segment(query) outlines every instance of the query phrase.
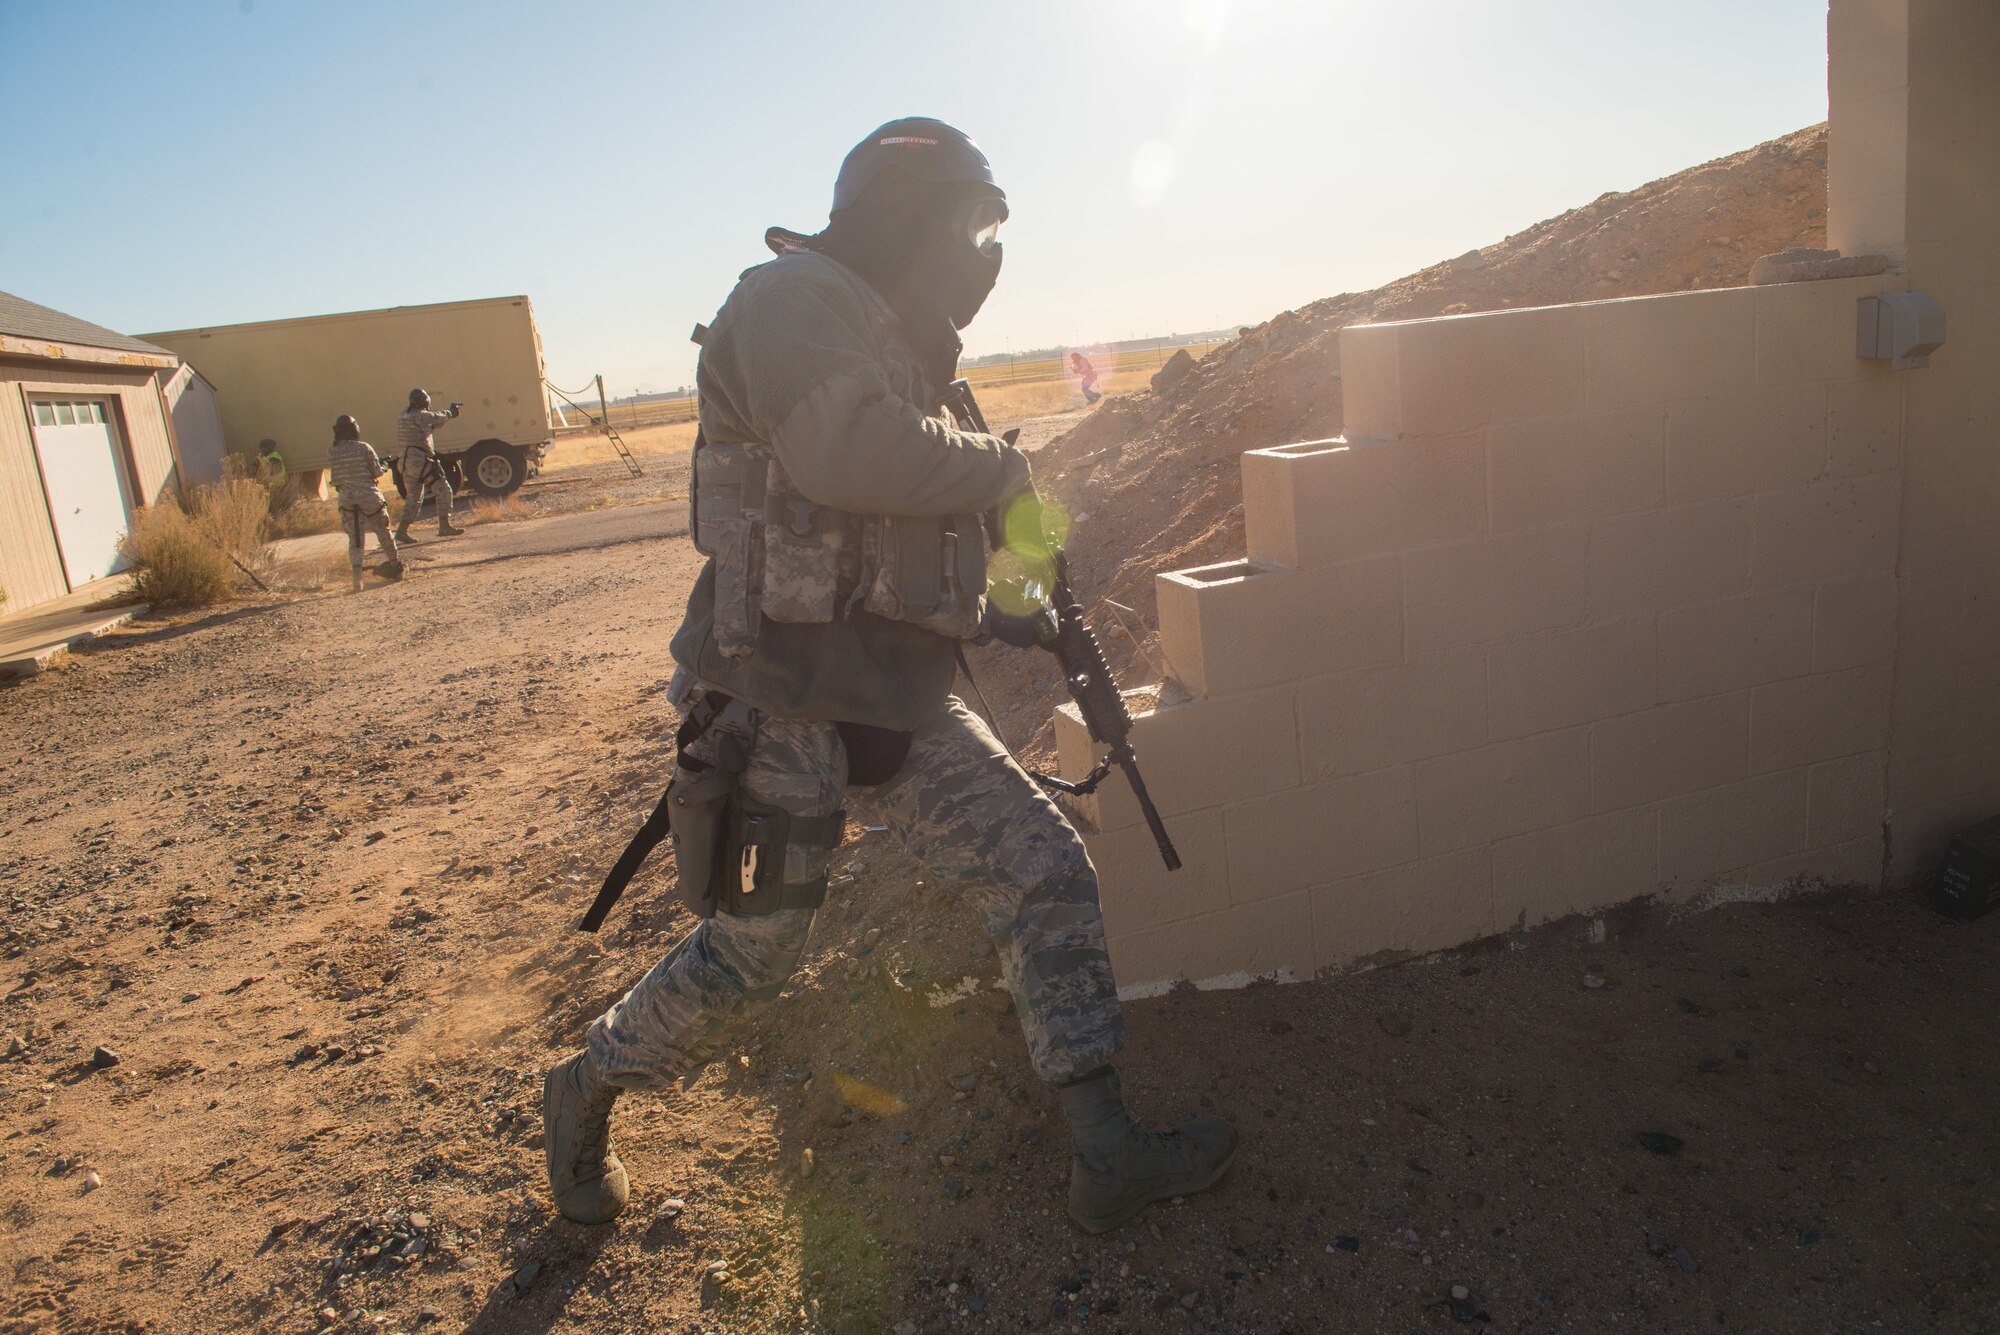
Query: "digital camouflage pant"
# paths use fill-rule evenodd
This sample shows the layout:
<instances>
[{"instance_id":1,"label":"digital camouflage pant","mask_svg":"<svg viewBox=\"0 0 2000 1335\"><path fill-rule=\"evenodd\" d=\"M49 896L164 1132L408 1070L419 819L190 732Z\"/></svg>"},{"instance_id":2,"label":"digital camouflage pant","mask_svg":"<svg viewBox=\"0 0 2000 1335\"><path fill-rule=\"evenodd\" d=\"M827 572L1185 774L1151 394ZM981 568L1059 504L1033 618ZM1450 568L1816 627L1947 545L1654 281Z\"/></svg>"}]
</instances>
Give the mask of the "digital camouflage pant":
<instances>
[{"instance_id":1,"label":"digital camouflage pant","mask_svg":"<svg viewBox=\"0 0 2000 1335\"><path fill-rule=\"evenodd\" d=\"M353 571L358 574L363 567L366 534L371 531L375 534L380 548L391 563L399 560L396 544L391 534L386 504L376 503L372 509L360 506L341 505L339 511L343 528L348 538L348 558Z\"/></svg>"},{"instance_id":2,"label":"digital camouflage pant","mask_svg":"<svg viewBox=\"0 0 2000 1335\"><path fill-rule=\"evenodd\" d=\"M830 723L763 718L741 786L746 795L803 817L829 815L847 802L851 813L885 826L928 871L942 891L969 897L995 947L1019 1014L1033 1066L1046 1080L1063 1081L1106 1064L1123 1044L1123 1026L1099 908L1097 878L1075 829L979 719L954 698L943 711L918 729L903 768L884 785L849 789L847 757L838 730ZM755 916L717 915L701 922L588 1031L589 1047L610 1082L624 1088L659 1088L710 1057L720 1036L750 1009L775 998L801 958L814 913L805 908ZM794 849L787 855L786 882L803 882L824 874L830 849Z\"/></svg>"},{"instance_id":3,"label":"digital camouflage pant","mask_svg":"<svg viewBox=\"0 0 2000 1335\"><path fill-rule=\"evenodd\" d=\"M400 527L408 529L419 517L427 486L435 500L440 534L450 526L454 494L442 468L427 458L405 454L402 467L406 503Z\"/></svg>"}]
</instances>

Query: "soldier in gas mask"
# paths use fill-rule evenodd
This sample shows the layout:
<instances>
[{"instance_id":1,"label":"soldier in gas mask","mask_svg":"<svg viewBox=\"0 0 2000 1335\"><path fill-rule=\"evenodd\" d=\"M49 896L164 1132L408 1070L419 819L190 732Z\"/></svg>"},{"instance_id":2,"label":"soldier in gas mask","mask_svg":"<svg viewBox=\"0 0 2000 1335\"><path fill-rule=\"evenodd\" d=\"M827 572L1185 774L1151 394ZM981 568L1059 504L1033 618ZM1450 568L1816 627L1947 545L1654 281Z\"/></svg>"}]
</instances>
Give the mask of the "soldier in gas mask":
<instances>
[{"instance_id":1,"label":"soldier in gas mask","mask_svg":"<svg viewBox=\"0 0 2000 1335\"><path fill-rule=\"evenodd\" d=\"M420 511L427 487L436 499L439 537L455 536L464 532L449 521L454 495L443 464L435 449L432 434L437 426L458 416L462 405L453 402L444 413L429 410L430 397L424 389L411 389L406 410L398 419L398 439L405 505L396 536L401 542L414 542L409 528Z\"/></svg>"},{"instance_id":2,"label":"soldier in gas mask","mask_svg":"<svg viewBox=\"0 0 2000 1335\"><path fill-rule=\"evenodd\" d=\"M752 1008L775 997L802 955L846 806L894 834L946 891L969 898L996 946L1037 1073L1058 1087L1074 1139L1069 1214L1091 1232L1115 1227L1150 1202L1208 1188L1232 1161L1237 1137L1227 1122L1202 1118L1165 1135L1141 1132L1125 1111L1112 1061L1124 1036L1092 868L1079 835L988 728L951 695L958 643L980 635L986 616L986 514L1032 493L1027 459L1003 439L954 429L939 412L969 325L997 279L1007 204L985 157L964 133L928 117L884 124L848 154L837 179L829 227L813 237L772 229L775 260L746 272L706 333L699 361L700 433L695 452L692 537L708 559L670 648L679 666L668 693L683 716L674 784L661 806L676 835L682 894L703 920L589 1030L587 1048L547 1074L543 1113L550 1186L561 1212L580 1223L609 1221L627 1204L627 1175L610 1148L609 1117L622 1090L660 1089L711 1057L720 1038Z\"/></svg>"},{"instance_id":3,"label":"soldier in gas mask","mask_svg":"<svg viewBox=\"0 0 2000 1335\"><path fill-rule=\"evenodd\" d=\"M330 478L336 490L342 527L348 537L352 592L361 592L366 532L373 531L387 560L377 568L385 578L398 579L405 572L394 540L390 535L385 498L378 485L381 474L389 467L360 436L359 423L350 415L343 415L335 421L328 457Z\"/></svg>"}]
</instances>

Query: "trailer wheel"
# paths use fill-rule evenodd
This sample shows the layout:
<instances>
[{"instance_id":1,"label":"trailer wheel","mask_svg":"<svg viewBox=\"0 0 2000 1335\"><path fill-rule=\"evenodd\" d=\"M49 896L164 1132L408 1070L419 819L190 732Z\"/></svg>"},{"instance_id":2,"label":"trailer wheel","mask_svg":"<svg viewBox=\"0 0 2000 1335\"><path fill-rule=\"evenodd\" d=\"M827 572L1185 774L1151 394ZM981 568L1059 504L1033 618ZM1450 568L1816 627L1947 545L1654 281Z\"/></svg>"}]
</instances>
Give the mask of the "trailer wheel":
<instances>
[{"instance_id":1,"label":"trailer wheel","mask_svg":"<svg viewBox=\"0 0 2000 1335\"><path fill-rule=\"evenodd\" d=\"M527 462L521 450L503 441L487 440L478 443L458 461L461 475L468 478L473 489L485 495L497 497L511 494L520 488L528 476Z\"/></svg>"}]
</instances>

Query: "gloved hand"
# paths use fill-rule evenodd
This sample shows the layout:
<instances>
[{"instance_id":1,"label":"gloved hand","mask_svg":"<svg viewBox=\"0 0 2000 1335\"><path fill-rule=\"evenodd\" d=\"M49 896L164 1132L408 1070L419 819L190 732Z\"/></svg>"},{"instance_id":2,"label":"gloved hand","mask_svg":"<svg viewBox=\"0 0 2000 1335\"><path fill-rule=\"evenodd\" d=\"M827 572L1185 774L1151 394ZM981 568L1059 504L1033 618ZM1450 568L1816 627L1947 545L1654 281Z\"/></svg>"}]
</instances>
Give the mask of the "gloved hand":
<instances>
[{"instance_id":1,"label":"gloved hand","mask_svg":"<svg viewBox=\"0 0 2000 1335\"><path fill-rule=\"evenodd\" d=\"M460 414L463 405L459 402L453 402L448 405L448 415L454 418Z\"/></svg>"},{"instance_id":2,"label":"gloved hand","mask_svg":"<svg viewBox=\"0 0 2000 1335\"><path fill-rule=\"evenodd\" d=\"M990 596L978 642L983 643L996 640L1017 648L1045 647L1055 640L1057 631L1052 612L1044 606L1025 613L1014 613L1001 610L999 604ZM1008 591L1003 589L1000 594L1003 600L1020 603L1020 598L1008 598Z\"/></svg>"}]
</instances>

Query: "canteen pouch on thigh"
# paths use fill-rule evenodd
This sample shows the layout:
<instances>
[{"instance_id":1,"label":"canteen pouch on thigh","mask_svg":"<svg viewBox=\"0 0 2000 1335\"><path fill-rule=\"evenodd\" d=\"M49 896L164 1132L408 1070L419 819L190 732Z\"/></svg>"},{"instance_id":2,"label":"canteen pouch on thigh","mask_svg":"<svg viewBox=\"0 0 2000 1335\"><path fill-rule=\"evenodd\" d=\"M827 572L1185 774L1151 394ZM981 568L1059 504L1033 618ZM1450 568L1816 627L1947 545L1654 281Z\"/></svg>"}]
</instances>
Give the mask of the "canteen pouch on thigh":
<instances>
[{"instance_id":1,"label":"canteen pouch on thigh","mask_svg":"<svg viewBox=\"0 0 2000 1335\"><path fill-rule=\"evenodd\" d=\"M675 859L681 896L688 909L701 919L716 914L724 881L724 848L732 799L739 775L711 767L697 774L677 765L668 798L668 821L675 845Z\"/></svg>"},{"instance_id":2,"label":"canteen pouch on thigh","mask_svg":"<svg viewBox=\"0 0 2000 1335\"><path fill-rule=\"evenodd\" d=\"M785 910L818 908L826 895L830 854L843 835L845 811L819 817L798 817L777 806L756 802L737 791L729 802L718 895L719 911L738 916L755 916Z\"/></svg>"}]
</instances>

